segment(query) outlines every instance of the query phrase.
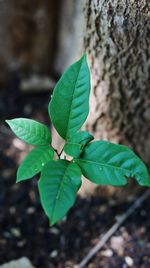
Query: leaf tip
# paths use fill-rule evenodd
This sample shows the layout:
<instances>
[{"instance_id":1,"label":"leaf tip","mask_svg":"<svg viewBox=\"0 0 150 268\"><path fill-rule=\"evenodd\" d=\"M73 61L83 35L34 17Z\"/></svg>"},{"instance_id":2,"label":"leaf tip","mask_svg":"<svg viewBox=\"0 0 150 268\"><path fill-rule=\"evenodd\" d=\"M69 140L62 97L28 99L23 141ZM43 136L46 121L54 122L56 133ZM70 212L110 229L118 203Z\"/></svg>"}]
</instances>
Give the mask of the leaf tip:
<instances>
[{"instance_id":1,"label":"leaf tip","mask_svg":"<svg viewBox=\"0 0 150 268\"><path fill-rule=\"evenodd\" d=\"M9 127L12 129L14 121L14 119L9 119L7 120L4 121L9 125Z\"/></svg>"},{"instance_id":2,"label":"leaf tip","mask_svg":"<svg viewBox=\"0 0 150 268\"><path fill-rule=\"evenodd\" d=\"M9 125L10 125L10 121L12 120L5 120L5 122Z\"/></svg>"},{"instance_id":3,"label":"leaf tip","mask_svg":"<svg viewBox=\"0 0 150 268\"><path fill-rule=\"evenodd\" d=\"M22 181L19 175L18 174L17 172L16 183L18 183Z\"/></svg>"},{"instance_id":4,"label":"leaf tip","mask_svg":"<svg viewBox=\"0 0 150 268\"><path fill-rule=\"evenodd\" d=\"M86 57L86 52L84 52L82 56L82 57L86 58L87 56Z\"/></svg>"},{"instance_id":5,"label":"leaf tip","mask_svg":"<svg viewBox=\"0 0 150 268\"><path fill-rule=\"evenodd\" d=\"M86 61L87 60L87 56L85 52L84 52L81 58L81 60L85 60Z\"/></svg>"}]
</instances>

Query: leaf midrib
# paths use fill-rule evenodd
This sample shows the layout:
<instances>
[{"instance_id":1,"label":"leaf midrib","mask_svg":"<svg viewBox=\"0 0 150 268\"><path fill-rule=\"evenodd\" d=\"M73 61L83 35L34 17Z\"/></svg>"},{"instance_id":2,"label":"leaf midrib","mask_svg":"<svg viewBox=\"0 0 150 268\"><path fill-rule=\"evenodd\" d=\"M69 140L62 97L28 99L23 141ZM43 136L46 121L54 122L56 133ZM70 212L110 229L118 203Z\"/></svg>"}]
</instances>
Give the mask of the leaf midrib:
<instances>
[{"instance_id":1,"label":"leaf midrib","mask_svg":"<svg viewBox=\"0 0 150 268\"><path fill-rule=\"evenodd\" d=\"M131 172L132 171L124 168L123 168L115 166L114 166L107 164L100 163L93 161L82 159L74 159L77 160L84 162L88 162L92 164L100 165L114 169L119 169L119 170ZM141 175L137 173L137 175L140 175L141 177Z\"/></svg>"},{"instance_id":2,"label":"leaf midrib","mask_svg":"<svg viewBox=\"0 0 150 268\"><path fill-rule=\"evenodd\" d=\"M35 137L39 135L35 135L35 128L34 130L30 128L30 133L29 130L27 128L17 124L15 124L13 125L19 129L24 130L25 133L29 135L30 134L34 134ZM45 128L44 131L45 133Z\"/></svg>"},{"instance_id":3,"label":"leaf midrib","mask_svg":"<svg viewBox=\"0 0 150 268\"><path fill-rule=\"evenodd\" d=\"M54 207L52 211L51 221L53 224L53 220L55 213L54 213L56 208L57 202L58 202L60 198L58 197L60 197L62 185L64 184L64 178L66 174L69 164L69 162L65 168L65 171L62 177L62 178L58 192L55 198L54 205Z\"/></svg>"},{"instance_id":4,"label":"leaf midrib","mask_svg":"<svg viewBox=\"0 0 150 268\"><path fill-rule=\"evenodd\" d=\"M32 155L32 157L37 157L38 154L40 153L40 157L38 159L38 164L40 161L42 167L42 164L43 160L42 162L43 157L45 157L46 155L46 157L50 156L50 152L53 156L53 152L51 147L50 149L47 145L47 148L46 146L42 146L45 148L39 148L41 147L33 149L31 152L32 153L34 149L34 153L36 154ZM22 172L23 172L23 176L24 174L28 174L33 170L33 166L32 165L28 163L29 167L27 171L28 172L24 172L23 170L20 175L22 178ZM39 170L41 170L41 167L39 167L39 164L36 169ZM22 162L23 164L25 159L26 160L26 157ZM38 149L42 149L40 150L38 151L38 150ZM39 172L41 171L37 171L37 173ZM39 152L38 153L37 155L37 151ZM49 160L51 160L50 158ZM28 158L28 155L27 156Z\"/></svg>"},{"instance_id":5,"label":"leaf midrib","mask_svg":"<svg viewBox=\"0 0 150 268\"><path fill-rule=\"evenodd\" d=\"M69 124L72 112L73 99L74 99L75 90L77 83L77 82L81 68L83 60L82 58L82 62L81 62L77 77L75 83L74 92L73 90L71 105L69 111L69 116L67 126L66 135L66 139L68 136L68 134Z\"/></svg>"}]
</instances>

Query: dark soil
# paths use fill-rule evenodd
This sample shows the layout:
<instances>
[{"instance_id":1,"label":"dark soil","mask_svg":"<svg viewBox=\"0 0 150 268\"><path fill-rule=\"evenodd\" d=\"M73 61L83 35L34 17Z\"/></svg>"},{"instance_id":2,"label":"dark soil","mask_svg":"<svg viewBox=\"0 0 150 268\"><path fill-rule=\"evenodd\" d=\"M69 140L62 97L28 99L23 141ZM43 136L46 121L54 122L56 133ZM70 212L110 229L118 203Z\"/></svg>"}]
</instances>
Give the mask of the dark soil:
<instances>
[{"instance_id":1,"label":"dark soil","mask_svg":"<svg viewBox=\"0 0 150 268\"><path fill-rule=\"evenodd\" d=\"M70 268L81 261L82 259L98 241L98 240L112 225L115 221L116 216L126 211L129 207L140 194L140 190L135 186L120 189L112 194L100 194L104 191L99 190L95 191L94 195L84 198L78 197L75 205L70 211L64 220L53 227L49 228L48 220L44 214L40 204L37 188L37 177L29 181L19 184L15 184L16 171L20 158L29 148L28 146L24 147L13 139L16 139L2 121L0 128L0 182L0 264L24 256L28 257L37 268ZM141 268L150 268L150 219L149 215L150 207L150 201L148 198L119 229L105 246L92 260L87 266L90 268L124 268L128 267ZM12 94L10 99L5 92L1 93L0 105L2 119L18 117L30 117L38 120L42 122L48 123L47 106L49 99L49 93L38 94L30 95Z\"/></svg>"}]
</instances>

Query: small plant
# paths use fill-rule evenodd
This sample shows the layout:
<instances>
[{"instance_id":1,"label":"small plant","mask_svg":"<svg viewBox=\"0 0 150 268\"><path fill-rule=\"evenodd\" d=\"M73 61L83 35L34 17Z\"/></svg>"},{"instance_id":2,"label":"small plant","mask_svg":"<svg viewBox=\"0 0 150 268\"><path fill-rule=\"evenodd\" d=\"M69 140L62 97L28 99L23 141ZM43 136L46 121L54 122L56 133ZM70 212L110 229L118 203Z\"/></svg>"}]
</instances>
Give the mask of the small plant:
<instances>
[{"instance_id":1,"label":"small plant","mask_svg":"<svg viewBox=\"0 0 150 268\"><path fill-rule=\"evenodd\" d=\"M81 174L91 181L99 185L108 185L119 186L127 184L127 178L135 178L138 183L143 186L150 186L150 178L146 167L139 157L134 154L128 147L111 143L107 141L96 141L90 142L94 139L92 135L85 131L80 131L81 127L87 118L89 110L90 80L90 74L86 59L86 55L83 55L81 59L72 65L66 70L61 78L56 85L53 95L48 107L48 111L52 122L58 133L66 142L60 154L51 144L52 139L48 128L42 124L30 119L20 118L6 121L14 132L19 138L36 147L27 156L23 161L20 166L17 173L17 183L29 179L41 171L41 175L38 184L41 202L43 208L50 221L50 225L54 224L63 217L75 202L76 195L81 185ZM68 155L72 157L71 161L61 158L63 150ZM57 154L57 160L53 160L55 151Z\"/></svg>"}]
</instances>

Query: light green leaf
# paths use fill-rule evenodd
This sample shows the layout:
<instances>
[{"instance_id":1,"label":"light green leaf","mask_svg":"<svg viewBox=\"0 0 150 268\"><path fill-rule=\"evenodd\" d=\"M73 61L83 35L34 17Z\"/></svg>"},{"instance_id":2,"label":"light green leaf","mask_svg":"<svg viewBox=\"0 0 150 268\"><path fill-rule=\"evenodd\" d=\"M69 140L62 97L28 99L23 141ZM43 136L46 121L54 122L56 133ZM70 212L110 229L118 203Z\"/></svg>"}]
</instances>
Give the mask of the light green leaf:
<instances>
[{"instance_id":1,"label":"light green leaf","mask_svg":"<svg viewBox=\"0 0 150 268\"><path fill-rule=\"evenodd\" d=\"M90 142L90 141L94 139L94 137L89 133L85 131L81 131L74 134L75 135L70 136L65 145L64 148L65 153L66 153L71 156L76 158L79 157L83 150L85 145Z\"/></svg>"},{"instance_id":2,"label":"light green leaf","mask_svg":"<svg viewBox=\"0 0 150 268\"><path fill-rule=\"evenodd\" d=\"M40 197L43 208L50 221L51 225L55 224L58 220L62 218L72 206L75 202L76 194L81 184L81 171L79 167L74 163L70 162L66 160L59 160L55 161L51 161L47 163L42 171L38 186L39 186Z\"/></svg>"},{"instance_id":3,"label":"light green leaf","mask_svg":"<svg viewBox=\"0 0 150 268\"><path fill-rule=\"evenodd\" d=\"M43 145L49 145L51 142L51 135L48 129L45 125L40 123L36 121L31 119L21 118L16 118L18 119L6 120L6 121L14 133L22 140L34 146Z\"/></svg>"},{"instance_id":4,"label":"light green leaf","mask_svg":"<svg viewBox=\"0 0 150 268\"><path fill-rule=\"evenodd\" d=\"M29 153L22 162L17 172L17 182L18 182L29 179L34 176L42 170L45 164L49 161L53 159L54 153L54 149L51 147L45 146L41 146L39 147L34 149L30 152Z\"/></svg>"},{"instance_id":5,"label":"light green leaf","mask_svg":"<svg viewBox=\"0 0 150 268\"><path fill-rule=\"evenodd\" d=\"M80 129L87 117L89 110L89 105L90 83L90 74L87 63L85 54L81 59L71 66L66 70L61 78L58 82L54 90L53 96L48 108L51 119L57 131L62 138L66 139Z\"/></svg>"},{"instance_id":6,"label":"light green leaf","mask_svg":"<svg viewBox=\"0 0 150 268\"><path fill-rule=\"evenodd\" d=\"M97 184L108 185L115 185L113 186L125 185L127 182L126 177L135 178L140 185L145 186L150 186L150 180L148 172L146 167L142 161L128 148L124 146L115 144L109 142L103 141L96 141L86 146L83 153L81 158L74 161L80 166L84 176Z\"/></svg>"}]
</instances>

